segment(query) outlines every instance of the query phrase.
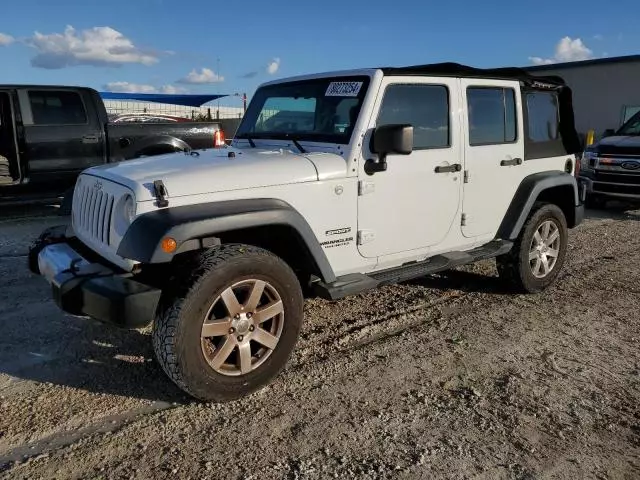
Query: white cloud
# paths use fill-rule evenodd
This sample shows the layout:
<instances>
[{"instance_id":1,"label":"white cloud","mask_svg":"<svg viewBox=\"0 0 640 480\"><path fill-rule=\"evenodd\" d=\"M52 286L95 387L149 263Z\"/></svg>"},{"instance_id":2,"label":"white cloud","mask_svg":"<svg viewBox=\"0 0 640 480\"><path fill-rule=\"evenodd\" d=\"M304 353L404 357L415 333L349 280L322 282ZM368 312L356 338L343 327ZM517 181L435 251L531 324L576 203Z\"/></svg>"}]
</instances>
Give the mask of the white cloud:
<instances>
[{"instance_id":1,"label":"white cloud","mask_svg":"<svg viewBox=\"0 0 640 480\"><path fill-rule=\"evenodd\" d=\"M42 34L37 32L25 42L36 50L38 54L31 60L32 66L49 69L57 69L71 66L82 65L100 66L107 65L119 66L125 64L136 64L151 65L158 62L158 56L151 52L145 52L135 46L132 41L116 30L110 27L95 27L77 32L72 26L67 26L63 33Z\"/></svg>"},{"instance_id":2,"label":"white cloud","mask_svg":"<svg viewBox=\"0 0 640 480\"><path fill-rule=\"evenodd\" d=\"M597 41L601 41L604 40L604 36L601 34L597 34L593 36L593 39Z\"/></svg>"},{"instance_id":3,"label":"white cloud","mask_svg":"<svg viewBox=\"0 0 640 480\"><path fill-rule=\"evenodd\" d=\"M16 40L11 36L6 34L0 33L0 46L5 46L10 44L14 42Z\"/></svg>"},{"instance_id":4,"label":"white cloud","mask_svg":"<svg viewBox=\"0 0 640 480\"><path fill-rule=\"evenodd\" d=\"M268 64L266 68L267 73L271 75L273 75L279 70L280 64L280 58L275 57Z\"/></svg>"},{"instance_id":5,"label":"white cloud","mask_svg":"<svg viewBox=\"0 0 640 480\"><path fill-rule=\"evenodd\" d=\"M224 81L224 77L220 76L210 69L206 68L202 68L199 73L195 68L185 77L177 81L180 83L191 84L208 84L219 83Z\"/></svg>"},{"instance_id":6,"label":"white cloud","mask_svg":"<svg viewBox=\"0 0 640 480\"><path fill-rule=\"evenodd\" d=\"M170 85L165 85L158 88L152 85L144 84L139 84L121 81L119 82L111 82L104 85L104 89L108 91L123 93L153 93L176 94L187 93L187 90L183 88Z\"/></svg>"},{"instance_id":7,"label":"white cloud","mask_svg":"<svg viewBox=\"0 0 640 480\"><path fill-rule=\"evenodd\" d=\"M556 63L554 60L550 59L546 59L539 57L529 57L529 59L533 64L538 65L547 65L551 64Z\"/></svg>"},{"instance_id":8,"label":"white cloud","mask_svg":"<svg viewBox=\"0 0 640 480\"><path fill-rule=\"evenodd\" d=\"M178 87L173 85L165 85L160 88L160 93L171 94L183 94L188 93L188 89L182 87Z\"/></svg>"},{"instance_id":9,"label":"white cloud","mask_svg":"<svg viewBox=\"0 0 640 480\"><path fill-rule=\"evenodd\" d=\"M593 51L586 46L580 38L573 39L567 36L561 39L556 46L554 57L550 58L534 57L529 57L529 60L536 65L547 65L562 62L568 62L586 60L593 58Z\"/></svg>"}]
</instances>

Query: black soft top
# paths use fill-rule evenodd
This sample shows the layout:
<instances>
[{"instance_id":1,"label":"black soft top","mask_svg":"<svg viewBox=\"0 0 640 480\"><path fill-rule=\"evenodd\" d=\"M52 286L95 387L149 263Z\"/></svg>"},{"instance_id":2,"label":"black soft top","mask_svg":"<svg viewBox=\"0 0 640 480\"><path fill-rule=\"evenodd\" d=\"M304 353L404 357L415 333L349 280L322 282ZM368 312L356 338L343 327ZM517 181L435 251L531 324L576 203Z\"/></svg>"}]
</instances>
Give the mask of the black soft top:
<instances>
[{"instance_id":1,"label":"black soft top","mask_svg":"<svg viewBox=\"0 0 640 480\"><path fill-rule=\"evenodd\" d=\"M383 67L381 69L385 75L392 75L441 76L475 78L484 78L508 80L516 80L522 82L528 86L535 88L555 88L562 87L566 85L563 79L558 76L536 76L532 75L522 68L511 67L484 69L451 62L433 64L419 65L400 67Z\"/></svg>"},{"instance_id":2,"label":"black soft top","mask_svg":"<svg viewBox=\"0 0 640 480\"><path fill-rule=\"evenodd\" d=\"M560 117L559 128L561 136L560 140L544 143L535 143L525 140L525 158L539 158L578 153L582 150L582 143L576 131L573 107L572 90L560 76L535 76L520 68L512 67L485 69L477 68L457 63L442 63L401 67L385 67L381 69L385 75L408 76L440 76L470 78L481 78L519 81L522 88L529 90L554 90L558 96ZM525 102L525 123L527 120L526 108L528 108Z\"/></svg>"}]
</instances>

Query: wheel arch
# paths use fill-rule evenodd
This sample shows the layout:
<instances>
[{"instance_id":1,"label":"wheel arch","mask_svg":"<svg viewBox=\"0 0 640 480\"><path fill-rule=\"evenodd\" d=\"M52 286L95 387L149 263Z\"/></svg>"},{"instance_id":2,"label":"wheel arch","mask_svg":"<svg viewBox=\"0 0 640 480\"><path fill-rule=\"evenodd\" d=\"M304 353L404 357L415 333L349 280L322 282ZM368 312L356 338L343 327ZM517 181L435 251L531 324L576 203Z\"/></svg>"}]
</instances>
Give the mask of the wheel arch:
<instances>
[{"instance_id":1,"label":"wheel arch","mask_svg":"<svg viewBox=\"0 0 640 480\"><path fill-rule=\"evenodd\" d=\"M181 151L187 151L191 149L188 143L181 139L168 135L162 135L160 136L156 136L146 137L134 143L131 147L130 151L125 154L126 158L132 158L144 155L150 156Z\"/></svg>"},{"instance_id":2,"label":"wheel arch","mask_svg":"<svg viewBox=\"0 0 640 480\"><path fill-rule=\"evenodd\" d=\"M303 216L287 203L276 199L249 199L207 203L191 206L171 207L140 215L130 226L118 248L117 255L144 263L156 264L171 262L176 255L213 246L222 243L243 243L263 248L281 257L294 269L307 271L327 282L335 281L335 275L317 238ZM161 247L161 242L166 236L176 240L178 247L174 253L165 253Z\"/></svg>"},{"instance_id":3,"label":"wheel arch","mask_svg":"<svg viewBox=\"0 0 640 480\"><path fill-rule=\"evenodd\" d=\"M500 225L497 236L499 238L513 240L517 238L532 210L536 202L542 202L555 204L562 210L567 220L568 227L572 228L578 225L582 219L581 212L583 208L580 204L577 182L573 175L563 172L551 171L553 172L541 172L525 177L519 186Z\"/></svg>"}]
</instances>

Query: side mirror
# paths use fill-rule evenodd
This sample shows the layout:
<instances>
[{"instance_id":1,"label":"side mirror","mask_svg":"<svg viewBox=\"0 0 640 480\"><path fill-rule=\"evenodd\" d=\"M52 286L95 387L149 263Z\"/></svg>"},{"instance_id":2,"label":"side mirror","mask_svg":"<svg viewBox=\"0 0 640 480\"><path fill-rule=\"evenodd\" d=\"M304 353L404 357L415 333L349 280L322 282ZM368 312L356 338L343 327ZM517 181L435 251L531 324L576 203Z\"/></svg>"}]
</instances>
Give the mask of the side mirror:
<instances>
[{"instance_id":1,"label":"side mirror","mask_svg":"<svg viewBox=\"0 0 640 480\"><path fill-rule=\"evenodd\" d=\"M615 135L615 130L613 129L606 129L603 134L602 137L602 138L609 137Z\"/></svg>"},{"instance_id":2,"label":"side mirror","mask_svg":"<svg viewBox=\"0 0 640 480\"><path fill-rule=\"evenodd\" d=\"M390 154L409 155L413 150L413 126L406 124L391 124L378 126L372 134L371 143L371 151L379 155L377 161L370 159L365 163L365 172L370 175L377 172L385 171L387 167L386 156Z\"/></svg>"}]
</instances>

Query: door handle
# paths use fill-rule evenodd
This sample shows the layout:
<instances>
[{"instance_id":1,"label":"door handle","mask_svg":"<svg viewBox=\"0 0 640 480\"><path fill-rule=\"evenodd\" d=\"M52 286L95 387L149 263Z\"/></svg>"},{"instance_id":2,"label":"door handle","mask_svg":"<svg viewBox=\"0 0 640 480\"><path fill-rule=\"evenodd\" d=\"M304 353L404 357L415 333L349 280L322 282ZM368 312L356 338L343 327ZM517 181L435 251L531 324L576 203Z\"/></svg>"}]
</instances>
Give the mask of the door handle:
<instances>
[{"instance_id":1,"label":"door handle","mask_svg":"<svg viewBox=\"0 0 640 480\"><path fill-rule=\"evenodd\" d=\"M94 135L86 135L82 137L82 143L87 144L91 144L100 142L98 136Z\"/></svg>"},{"instance_id":2,"label":"door handle","mask_svg":"<svg viewBox=\"0 0 640 480\"><path fill-rule=\"evenodd\" d=\"M513 159L506 159L501 161L500 164L502 166L514 166L521 165L523 162L521 158L515 158Z\"/></svg>"},{"instance_id":3,"label":"door handle","mask_svg":"<svg viewBox=\"0 0 640 480\"><path fill-rule=\"evenodd\" d=\"M462 170L462 168L461 164L451 164L453 165L445 166L439 166L435 167L435 173L449 173L458 172Z\"/></svg>"}]
</instances>

